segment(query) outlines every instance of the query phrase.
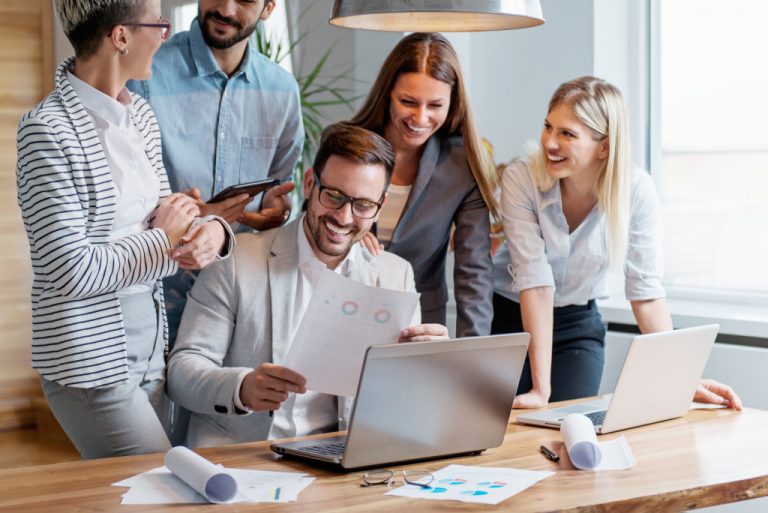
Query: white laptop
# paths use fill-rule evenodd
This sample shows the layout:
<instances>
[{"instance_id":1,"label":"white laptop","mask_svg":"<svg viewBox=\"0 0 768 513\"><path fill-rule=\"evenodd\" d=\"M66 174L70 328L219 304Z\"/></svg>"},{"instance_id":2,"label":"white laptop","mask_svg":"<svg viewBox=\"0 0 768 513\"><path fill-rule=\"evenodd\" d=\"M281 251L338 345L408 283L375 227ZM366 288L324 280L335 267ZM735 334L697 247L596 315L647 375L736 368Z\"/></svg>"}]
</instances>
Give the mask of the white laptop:
<instances>
[{"instance_id":1,"label":"white laptop","mask_svg":"<svg viewBox=\"0 0 768 513\"><path fill-rule=\"evenodd\" d=\"M591 419L597 433L603 434L683 416L687 413L717 335L719 324L703 326L637 336L632 341L615 389L611 397L570 406L518 415L516 419L518 423L558 428L565 416L574 413L582 413Z\"/></svg>"},{"instance_id":2,"label":"white laptop","mask_svg":"<svg viewBox=\"0 0 768 513\"><path fill-rule=\"evenodd\" d=\"M270 447L276 453L321 461L345 469L387 465L419 460L478 453L487 448L501 445L506 432L513 401L527 352L529 335L523 333L449 340L372 346L367 350L348 431L346 436L290 442L275 442Z\"/></svg>"}]
</instances>

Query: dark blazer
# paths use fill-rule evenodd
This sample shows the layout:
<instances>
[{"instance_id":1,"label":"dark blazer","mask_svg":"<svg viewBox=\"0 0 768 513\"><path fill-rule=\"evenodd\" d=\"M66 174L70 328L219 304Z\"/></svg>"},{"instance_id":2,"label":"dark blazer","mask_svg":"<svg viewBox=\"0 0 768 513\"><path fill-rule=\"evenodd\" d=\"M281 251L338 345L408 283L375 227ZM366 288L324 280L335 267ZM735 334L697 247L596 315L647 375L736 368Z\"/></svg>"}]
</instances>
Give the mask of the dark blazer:
<instances>
[{"instance_id":1,"label":"dark blazer","mask_svg":"<svg viewBox=\"0 0 768 513\"><path fill-rule=\"evenodd\" d=\"M493 282L490 249L490 223L489 212L467 162L462 138L458 136L443 138L435 135L427 143L421 158L417 175L403 212L386 249L410 262L414 270L416 286L421 295L422 322L446 323L446 306L448 295L445 271L446 257L452 225L455 226L454 292L457 306L456 336L489 335L493 313L492 304Z\"/></svg>"}]
</instances>

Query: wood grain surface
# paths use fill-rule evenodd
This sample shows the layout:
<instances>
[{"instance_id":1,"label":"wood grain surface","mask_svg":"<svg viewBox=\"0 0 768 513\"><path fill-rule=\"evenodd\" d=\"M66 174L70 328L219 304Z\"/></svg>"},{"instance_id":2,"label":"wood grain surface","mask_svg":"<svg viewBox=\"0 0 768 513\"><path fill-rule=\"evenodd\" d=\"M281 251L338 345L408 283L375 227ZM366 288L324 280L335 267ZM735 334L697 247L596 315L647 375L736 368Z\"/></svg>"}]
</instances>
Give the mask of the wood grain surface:
<instances>
[{"instance_id":1,"label":"wood grain surface","mask_svg":"<svg viewBox=\"0 0 768 513\"><path fill-rule=\"evenodd\" d=\"M567 460L557 430L521 426L511 422L503 445L473 457L428 462L403 467L437 470L450 463L556 471L555 475L496 506L410 499L384 496L381 488L359 488L362 472L341 473L274 456L264 442L198 450L206 458L229 467L306 472L316 477L316 481L301 493L298 503L283 504L177 505L169 506L120 506L120 497L127 489L109 486L114 482L161 465L163 455L157 454L14 469L0 471L0 512L54 511L58 512L167 511L176 513L212 511L223 512L265 511L296 512L333 511L337 512L448 511L513 511L518 513L549 511L678 511L754 498L768 495L768 412L748 409L741 413L725 410L694 410L683 418L603 436L603 441L625 434L637 460L634 468L623 471L588 472L574 470ZM537 450L540 444L547 444L565 456L557 465L545 459Z\"/></svg>"}]
</instances>

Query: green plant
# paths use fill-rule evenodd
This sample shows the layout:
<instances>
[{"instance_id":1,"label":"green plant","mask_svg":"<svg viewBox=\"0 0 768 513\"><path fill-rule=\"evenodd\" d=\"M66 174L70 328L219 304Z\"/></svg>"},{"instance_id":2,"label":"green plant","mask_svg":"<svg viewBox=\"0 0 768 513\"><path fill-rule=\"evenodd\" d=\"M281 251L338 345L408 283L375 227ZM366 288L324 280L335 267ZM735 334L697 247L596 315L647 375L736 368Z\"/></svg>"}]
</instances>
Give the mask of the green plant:
<instances>
[{"instance_id":1,"label":"green plant","mask_svg":"<svg viewBox=\"0 0 768 513\"><path fill-rule=\"evenodd\" d=\"M351 67L335 74L325 74L327 61L334 49L332 44L306 74L301 70L295 74L298 83L305 136L303 148L294 170L294 179L299 186L302 182L304 170L310 166L318 146L321 133L324 127L324 109L329 106L346 105L352 110L352 102L359 98L350 95L354 92L351 88L338 86L340 81L348 78ZM259 52L278 64L284 59L295 52L301 43L309 36L309 32L304 32L285 46L280 42L275 43L260 23L254 34L255 43ZM296 188L301 195L300 187Z\"/></svg>"}]
</instances>

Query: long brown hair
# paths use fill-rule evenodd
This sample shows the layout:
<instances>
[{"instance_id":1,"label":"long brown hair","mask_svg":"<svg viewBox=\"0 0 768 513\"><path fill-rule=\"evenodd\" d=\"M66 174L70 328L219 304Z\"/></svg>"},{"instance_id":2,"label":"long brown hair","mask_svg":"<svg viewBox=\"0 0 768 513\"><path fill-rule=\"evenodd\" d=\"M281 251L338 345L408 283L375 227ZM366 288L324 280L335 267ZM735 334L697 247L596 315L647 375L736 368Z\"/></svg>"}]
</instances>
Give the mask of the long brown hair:
<instances>
[{"instance_id":1,"label":"long brown hair","mask_svg":"<svg viewBox=\"0 0 768 513\"><path fill-rule=\"evenodd\" d=\"M446 120L438 132L442 136L457 135L462 136L468 164L489 209L493 215L497 216L497 208L493 193L495 185L495 174L488 155L481 142L470 107L458 58L454 49L446 38L438 33L413 33L403 38L390 53L381 68L377 78L364 104L349 122L383 135L389 119L389 113L391 92L399 75L405 73L425 73L433 78L451 86L451 98L449 110Z\"/></svg>"}]
</instances>

